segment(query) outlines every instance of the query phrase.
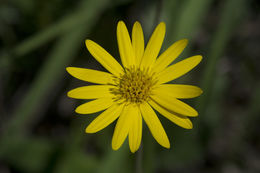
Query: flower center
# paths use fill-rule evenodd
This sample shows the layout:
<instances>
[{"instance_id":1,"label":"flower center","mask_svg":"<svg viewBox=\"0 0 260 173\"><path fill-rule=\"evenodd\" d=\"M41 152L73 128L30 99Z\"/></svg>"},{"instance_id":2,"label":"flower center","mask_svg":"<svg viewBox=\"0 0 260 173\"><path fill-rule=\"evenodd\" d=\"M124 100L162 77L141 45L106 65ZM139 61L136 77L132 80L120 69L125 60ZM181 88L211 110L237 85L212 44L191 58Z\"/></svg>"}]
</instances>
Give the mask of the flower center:
<instances>
[{"instance_id":1,"label":"flower center","mask_svg":"<svg viewBox=\"0 0 260 173\"><path fill-rule=\"evenodd\" d=\"M139 68L131 67L125 69L125 73L118 78L116 80L116 87L110 91L116 96L117 101L118 100L123 100L127 102L133 103L137 103L138 104L148 100L149 97L151 93L152 87L155 83L151 75L148 74L148 70L140 70Z\"/></svg>"}]
</instances>

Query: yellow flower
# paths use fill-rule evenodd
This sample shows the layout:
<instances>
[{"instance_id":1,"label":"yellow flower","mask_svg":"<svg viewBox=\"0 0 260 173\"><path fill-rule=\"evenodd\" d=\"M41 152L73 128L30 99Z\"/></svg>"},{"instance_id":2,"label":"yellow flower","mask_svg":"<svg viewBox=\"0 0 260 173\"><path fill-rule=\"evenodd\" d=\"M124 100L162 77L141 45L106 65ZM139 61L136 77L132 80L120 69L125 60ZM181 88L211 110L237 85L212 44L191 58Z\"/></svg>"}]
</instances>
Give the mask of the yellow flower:
<instances>
[{"instance_id":1,"label":"yellow flower","mask_svg":"<svg viewBox=\"0 0 260 173\"><path fill-rule=\"evenodd\" d=\"M176 59L186 46L188 42L185 38L176 42L172 45L157 58L162 45L166 30L165 23L161 23L157 26L144 50L144 38L142 28L139 22L135 22L132 31L132 40L131 40L127 29L123 21L119 21L117 27L117 38L120 56L123 67L105 50L96 43L90 40L86 40L86 47L95 59L106 68L109 72L104 72L88 69L73 67L67 67L67 71L76 78L85 81L98 84L94 85L79 87L68 92L68 97L79 99L95 99L77 107L75 111L80 114L88 114L103 111L97 118L92 121L86 129L86 133L94 133L103 129L117 119L117 123L114 132L112 140L112 149L118 150L128 135L129 144L131 152L137 151L140 145L142 136L142 120L144 120L156 141L165 148L170 148L170 144L164 129L153 108L165 117L174 123L186 129L192 129L192 123L188 117L193 117L198 116L197 111L180 100L199 96L203 91L196 86L176 84L166 84L169 82L185 74L195 67L202 59L201 55L193 56L177 63L170 65L172 61Z\"/></svg>"}]
</instances>

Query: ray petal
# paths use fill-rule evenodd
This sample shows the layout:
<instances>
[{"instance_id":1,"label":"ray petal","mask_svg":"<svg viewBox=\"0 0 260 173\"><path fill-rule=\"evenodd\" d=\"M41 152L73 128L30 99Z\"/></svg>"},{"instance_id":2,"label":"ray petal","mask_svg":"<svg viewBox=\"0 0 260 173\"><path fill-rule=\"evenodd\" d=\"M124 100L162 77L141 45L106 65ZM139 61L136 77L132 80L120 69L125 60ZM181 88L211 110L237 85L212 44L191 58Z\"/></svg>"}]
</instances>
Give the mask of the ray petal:
<instances>
[{"instance_id":1,"label":"ray petal","mask_svg":"<svg viewBox=\"0 0 260 173\"><path fill-rule=\"evenodd\" d=\"M164 70L160 73L158 75L158 84L165 83L173 80L185 74L191 70L192 69L199 64L202 59L202 56L198 55L191 57L181 61L177 63L170 66Z\"/></svg>"},{"instance_id":2,"label":"ray petal","mask_svg":"<svg viewBox=\"0 0 260 173\"><path fill-rule=\"evenodd\" d=\"M141 143L142 135L142 117L140 112L138 108L136 107L135 111L133 112L131 116L133 117L132 125L130 126L129 135L129 146L132 153L136 152L139 148Z\"/></svg>"},{"instance_id":3,"label":"ray petal","mask_svg":"<svg viewBox=\"0 0 260 173\"><path fill-rule=\"evenodd\" d=\"M159 95L168 95L170 97L179 98L184 99L197 97L202 94L202 90L199 87L190 85L174 84L162 84L153 90L153 92L154 94Z\"/></svg>"},{"instance_id":4,"label":"ray petal","mask_svg":"<svg viewBox=\"0 0 260 173\"><path fill-rule=\"evenodd\" d=\"M87 48L94 58L103 66L110 72L116 76L120 76L121 73L123 73L123 69L119 63L104 49L101 46L94 42L90 40L86 40L85 43Z\"/></svg>"},{"instance_id":5,"label":"ray petal","mask_svg":"<svg viewBox=\"0 0 260 173\"><path fill-rule=\"evenodd\" d=\"M165 131L161 123L156 114L149 104L145 102L144 103L140 105L140 110L143 118L151 132L153 136L159 144L166 148L170 148L170 143L167 136Z\"/></svg>"},{"instance_id":6,"label":"ray petal","mask_svg":"<svg viewBox=\"0 0 260 173\"><path fill-rule=\"evenodd\" d=\"M180 115L174 114L152 100L151 101L150 99L149 104L162 115L171 121L179 126L184 128L187 129L192 129L193 127L192 123L186 116L182 116Z\"/></svg>"},{"instance_id":7,"label":"ray petal","mask_svg":"<svg viewBox=\"0 0 260 173\"><path fill-rule=\"evenodd\" d=\"M116 103L112 105L112 106L107 109L91 122L86 129L86 133L95 133L105 128L106 127L119 117L123 108L124 105L122 104L119 105Z\"/></svg>"},{"instance_id":8,"label":"ray petal","mask_svg":"<svg viewBox=\"0 0 260 173\"><path fill-rule=\"evenodd\" d=\"M132 124L133 119L132 115L134 112L134 110L132 105L126 105L123 110L117 122L114 132L112 140L112 149L114 150L118 150L121 146L125 140L128 134L130 127Z\"/></svg>"},{"instance_id":9,"label":"ray petal","mask_svg":"<svg viewBox=\"0 0 260 173\"><path fill-rule=\"evenodd\" d=\"M156 59L160 51L164 38L166 30L166 27L164 22L161 22L156 28L153 33L145 49L143 57L141 63L141 67L144 68L152 66Z\"/></svg>"},{"instance_id":10,"label":"ray petal","mask_svg":"<svg viewBox=\"0 0 260 173\"><path fill-rule=\"evenodd\" d=\"M103 98L99 98L95 100L91 101L88 102L81 105L76 108L75 112L79 113L80 114L89 114L101 111L106 109L111 106L114 102L112 98L113 97L105 97Z\"/></svg>"},{"instance_id":11,"label":"ray petal","mask_svg":"<svg viewBox=\"0 0 260 173\"><path fill-rule=\"evenodd\" d=\"M110 93L110 89L114 87L113 86L107 85L92 85L88 86L85 86L76 88L72 90L67 93L68 97L79 99L93 99L105 97L110 97L114 96Z\"/></svg>"},{"instance_id":12,"label":"ray petal","mask_svg":"<svg viewBox=\"0 0 260 173\"><path fill-rule=\"evenodd\" d=\"M179 56L187 45L188 44L188 40L186 39L182 39L184 40L180 40L171 45L170 47L159 56L154 65L155 68L154 69L155 72L160 72L162 71L172 62Z\"/></svg>"},{"instance_id":13,"label":"ray petal","mask_svg":"<svg viewBox=\"0 0 260 173\"><path fill-rule=\"evenodd\" d=\"M123 21L119 21L117 27L117 38L119 50L120 55L123 66L127 68L135 64L135 57L133 49L130 38L128 31L124 22Z\"/></svg>"},{"instance_id":14,"label":"ray petal","mask_svg":"<svg viewBox=\"0 0 260 173\"><path fill-rule=\"evenodd\" d=\"M144 37L142 28L140 23L139 22L135 22L135 23L132 30L132 44L134 52L135 52L136 62L135 62L137 66L139 66L144 52Z\"/></svg>"},{"instance_id":15,"label":"ray petal","mask_svg":"<svg viewBox=\"0 0 260 173\"><path fill-rule=\"evenodd\" d=\"M154 95L150 97L156 102L164 107L170 111L172 111L174 113L180 114L186 116L194 117L198 116L198 112L193 108L185 103L175 98L171 97L168 96L170 95Z\"/></svg>"},{"instance_id":16,"label":"ray petal","mask_svg":"<svg viewBox=\"0 0 260 173\"><path fill-rule=\"evenodd\" d=\"M112 77L114 76L109 73L95 70L82 68L74 67L67 67L66 69L68 73L72 75L74 77L81 80L93 83L102 84L110 84L114 83L113 79L115 79Z\"/></svg>"}]
</instances>

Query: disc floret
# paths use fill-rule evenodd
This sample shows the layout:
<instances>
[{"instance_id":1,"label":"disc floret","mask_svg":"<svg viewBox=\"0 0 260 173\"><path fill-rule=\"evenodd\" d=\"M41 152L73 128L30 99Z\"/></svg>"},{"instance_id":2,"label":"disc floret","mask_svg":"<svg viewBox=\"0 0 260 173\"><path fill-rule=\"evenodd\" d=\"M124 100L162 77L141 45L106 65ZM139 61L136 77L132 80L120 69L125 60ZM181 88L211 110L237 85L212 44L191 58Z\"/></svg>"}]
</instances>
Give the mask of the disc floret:
<instances>
[{"instance_id":1,"label":"disc floret","mask_svg":"<svg viewBox=\"0 0 260 173\"><path fill-rule=\"evenodd\" d=\"M125 68L125 73L123 74L118 78L116 78L116 87L111 90L111 91L115 96L117 100L123 100L126 102L134 103L139 104L143 102L148 100L151 94L152 88L154 86L155 82L151 74L150 75L147 69L142 70L139 68L133 67L129 67L131 68Z\"/></svg>"}]
</instances>

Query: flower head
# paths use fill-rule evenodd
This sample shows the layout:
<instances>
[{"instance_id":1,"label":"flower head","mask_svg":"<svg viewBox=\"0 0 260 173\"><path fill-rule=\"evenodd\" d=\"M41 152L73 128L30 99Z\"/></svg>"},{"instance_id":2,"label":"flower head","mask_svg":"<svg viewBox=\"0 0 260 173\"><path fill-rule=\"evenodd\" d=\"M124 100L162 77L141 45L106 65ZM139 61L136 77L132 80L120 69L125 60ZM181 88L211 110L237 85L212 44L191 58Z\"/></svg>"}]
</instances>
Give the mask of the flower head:
<instances>
[{"instance_id":1,"label":"flower head","mask_svg":"<svg viewBox=\"0 0 260 173\"><path fill-rule=\"evenodd\" d=\"M196 86L176 84L169 84L167 83L183 75L191 70L201 61L202 57L199 55L188 58L172 65L169 64L174 61L187 45L188 41L185 39L177 41L172 45L157 58L161 48L165 34L165 25L163 22L158 25L152 35L145 49L144 48L144 38L142 28L139 22L135 22L132 32L132 40L123 21L119 21L117 27L117 38L122 66L105 50L96 43L90 40L86 40L86 47L95 59L106 68L109 72L96 71L96 70L73 67L67 67L67 71L73 76L81 80L97 84L88 86L79 87L68 92L68 97L79 99L94 99L77 107L75 111L80 114L88 114L103 111L99 116L90 123L86 129L86 133L94 133L103 129L118 118L112 140L112 147L115 151L120 147L128 135L130 150L133 152L137 151L140 145L142 136L142 121L144 120L156 141L164 147L170 148L170 143L163 127L154 110L154 109L169 120L182 127L188 129L192 129L192 123L188 117L193 117L198 116L197 111L180 100L199 96L203 91Z\"/></svg>"}]
</instances>

